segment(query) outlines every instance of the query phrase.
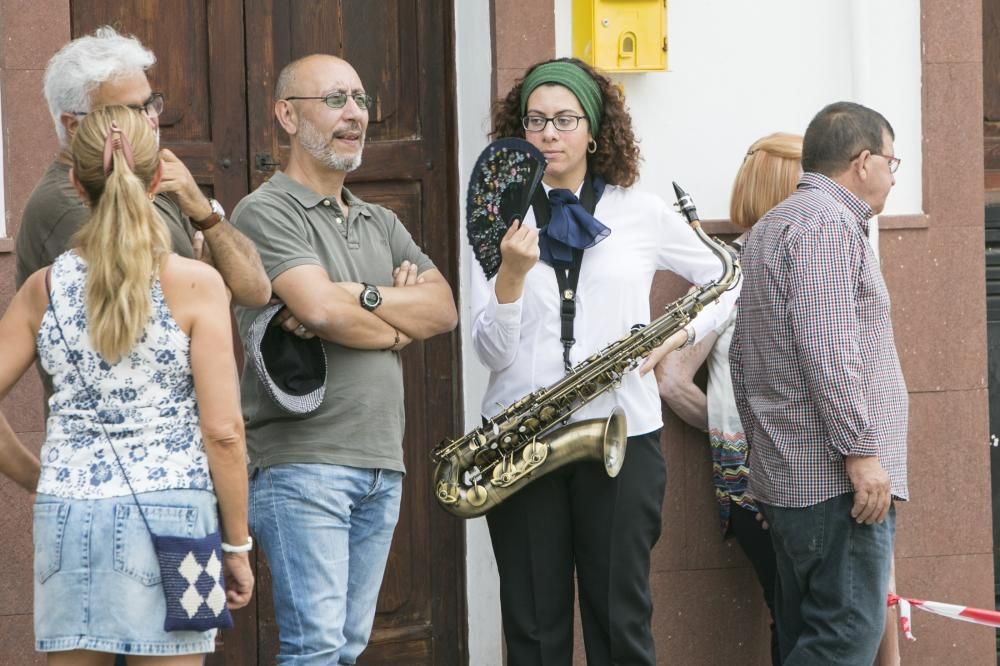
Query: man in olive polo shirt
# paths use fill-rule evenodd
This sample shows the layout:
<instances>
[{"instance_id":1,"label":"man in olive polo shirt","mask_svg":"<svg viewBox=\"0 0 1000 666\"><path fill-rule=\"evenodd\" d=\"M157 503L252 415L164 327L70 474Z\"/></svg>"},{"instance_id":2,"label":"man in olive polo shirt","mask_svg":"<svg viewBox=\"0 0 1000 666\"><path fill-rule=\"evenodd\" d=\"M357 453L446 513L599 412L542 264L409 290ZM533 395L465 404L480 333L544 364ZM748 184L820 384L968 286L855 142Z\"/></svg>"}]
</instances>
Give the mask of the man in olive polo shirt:
<instances>
[{"instance_id":1,"label":"man in olive polo shirt","mask_svg":"<svg viewBox=\"0 0 1000 666\"><path fill-rule=\"evenodd\" d=\"M251 528L268 559L280 639L279 665L353 664L367 643L394 527L398 518L403 470L403 378L399 351L412 341L450 331L458 321L450 287L391 210L362 201L343 187L346 174L360 165L371 103L354 68L334 56L313 55L289 64L281 73L276 84L275 117L291 138L288 166L236 206L233 223L256 243L275 293L288 307L285 329L303 337L315 335L322 340L328 363L326 394L319 408L308 414L290 414L271 401L252 366L245 368L241 388L251 468ZM244 341L260 309L237 308L237 318Z\"/></svg>"}]
</instances>

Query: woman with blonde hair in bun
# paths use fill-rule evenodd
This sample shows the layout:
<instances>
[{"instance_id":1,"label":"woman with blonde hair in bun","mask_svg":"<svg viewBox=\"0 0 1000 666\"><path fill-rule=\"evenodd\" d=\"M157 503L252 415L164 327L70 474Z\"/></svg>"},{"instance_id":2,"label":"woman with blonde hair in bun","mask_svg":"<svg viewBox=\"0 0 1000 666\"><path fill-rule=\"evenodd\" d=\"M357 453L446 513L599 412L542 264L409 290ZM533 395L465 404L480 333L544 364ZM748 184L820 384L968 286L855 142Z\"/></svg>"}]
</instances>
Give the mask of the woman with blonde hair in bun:
<instances>
[{"instance_id":1,"label":"woman with blonde hair in bun","mask_svg":"<svg viewBox=\"0 0 1000 666\"><path fill-rule=\"evenodd\" d=\"M205 264L171 255L169 237L151 202L162 171L154 129L145 116L123 105L96 109L82 119L71 146L73 184L92 212L68 250L27 280L0 321L0 397L4 397L37 358L54 383L40 461L20 442L0 412L0 471L37 496L34 511L34 624L36 649L47 653L49 666L110 666L116 653L137 656L141 663L193 666L214 650L215 630L164 632L165 599L149 529L159 536L202 537L221 529L227 602L231 609L248 603L254 582L248 560L247 487L242 419L239 406L229 317L227 293L219 273ZM143 506L148 530L135 504Z\"/></svg>"}]
</instances>

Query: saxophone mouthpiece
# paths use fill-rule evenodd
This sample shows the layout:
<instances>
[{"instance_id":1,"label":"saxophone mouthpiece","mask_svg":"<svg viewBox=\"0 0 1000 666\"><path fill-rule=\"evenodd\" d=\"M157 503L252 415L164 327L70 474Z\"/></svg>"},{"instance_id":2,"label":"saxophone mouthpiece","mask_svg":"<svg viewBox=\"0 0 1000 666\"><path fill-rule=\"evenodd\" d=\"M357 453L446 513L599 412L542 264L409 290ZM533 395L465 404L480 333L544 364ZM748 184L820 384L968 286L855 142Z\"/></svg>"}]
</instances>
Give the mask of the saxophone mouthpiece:
<instances>
[{"instance_id":1,"label":"saxophone mouthpiece","mask_svg":"<svg viewBox=\"0 0 1000 666\"><path fill-rule=\"evenodd\" d=\"M672 183L677 199L675 206L686 218L690 224L699 220L697 211L691 196L687 193L675 182Z\"/></svg>"}]
</instances>

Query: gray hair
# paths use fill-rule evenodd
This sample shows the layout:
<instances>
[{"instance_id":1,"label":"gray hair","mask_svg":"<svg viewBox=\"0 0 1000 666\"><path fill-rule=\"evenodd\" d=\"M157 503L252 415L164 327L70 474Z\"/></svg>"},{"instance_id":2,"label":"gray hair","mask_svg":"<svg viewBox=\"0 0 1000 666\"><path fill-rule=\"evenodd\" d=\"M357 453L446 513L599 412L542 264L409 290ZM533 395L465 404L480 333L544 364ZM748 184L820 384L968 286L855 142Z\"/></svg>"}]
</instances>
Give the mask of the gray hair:
<instances>
[{"instance_id":1,"label":"gray hair","mask_svg":"<svg viewBox=\"0 0 1000 666\"><path fill-rule=\"evenodd\" d=\"M103 26L90 35L75 39L64 46L49 60L44 77L44 92L60 143L64 147L67 143L66 131L61 121L61 113L88 113L91 109L91 96L100 84L118 77L148 70L156 61L154 54L134 37L121 35L109 26Z\"/></svg>"}]
</instances>

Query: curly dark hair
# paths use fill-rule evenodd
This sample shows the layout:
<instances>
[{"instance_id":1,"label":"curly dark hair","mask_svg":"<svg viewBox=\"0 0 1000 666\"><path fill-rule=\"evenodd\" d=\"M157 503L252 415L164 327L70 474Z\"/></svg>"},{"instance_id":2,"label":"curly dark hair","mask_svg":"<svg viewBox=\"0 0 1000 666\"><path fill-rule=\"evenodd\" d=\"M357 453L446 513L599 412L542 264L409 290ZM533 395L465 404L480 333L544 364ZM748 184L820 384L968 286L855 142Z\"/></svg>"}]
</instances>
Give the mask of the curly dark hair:
<instances>
[{"instance_id":1,"label":"curly dark hair","mask_svg":"<svg viewBox=\"0 0 1000 666\"><path fill-rule=\"evenodd\" d=\"M620 87L585 63L575 58L562 58L557 60L575 64L591 76L601 91L603 106L599 132L595 139L597 143L597 151L587 156L588 168L592 174L599 176L610 184L625 187L631 186L638 179L640 156L638 144L632 129L631 119L624 102L624 96ZM544 63L538 63L530 68L517 81L505 97L493 103L491 139L514 137L525 138L520 105L520 96L524 78L536 67Z\"/></svg>"}]
</instances>

